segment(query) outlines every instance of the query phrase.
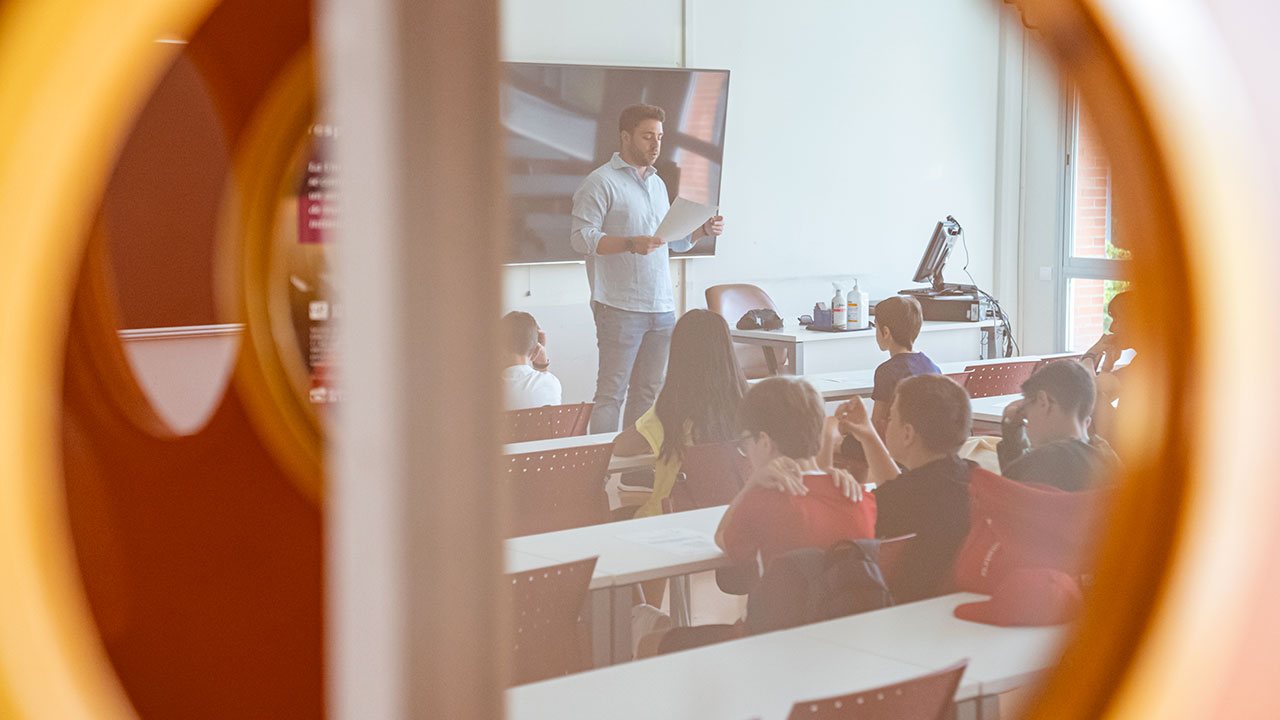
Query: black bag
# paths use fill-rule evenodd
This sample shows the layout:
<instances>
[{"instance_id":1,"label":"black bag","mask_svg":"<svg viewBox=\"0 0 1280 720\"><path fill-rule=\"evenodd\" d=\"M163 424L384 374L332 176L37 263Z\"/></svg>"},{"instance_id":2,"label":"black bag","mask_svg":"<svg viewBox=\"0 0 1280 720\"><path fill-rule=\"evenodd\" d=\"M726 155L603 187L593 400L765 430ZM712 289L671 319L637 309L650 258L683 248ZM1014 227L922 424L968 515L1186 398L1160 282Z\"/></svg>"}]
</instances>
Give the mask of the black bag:
<instances>
[{"instance_id":1,"label":"black bag","mask_svg":"<svg viewBox=\"0 0 1280 720\"><path fill-rule=\"evenodd\" d=\"M758 634L797 626L891 606L894 602L877 564L880 540L840 541L828 549L806 548L779 555L768 566L748 598L746 622L748 634Z\"/></svg>"},{"instance_id":2,"label":"black bag","mask_svg":"<svg viewBox=\"0 0 1280 720\"><path fill-rule=\"evenodd\" d=\"M783 324L782 320L774 310L765 308L766 309L754 309L747 312L737 321L736 328L742 330L774 330L782 328Z\"/></svg>"}]
</instances>

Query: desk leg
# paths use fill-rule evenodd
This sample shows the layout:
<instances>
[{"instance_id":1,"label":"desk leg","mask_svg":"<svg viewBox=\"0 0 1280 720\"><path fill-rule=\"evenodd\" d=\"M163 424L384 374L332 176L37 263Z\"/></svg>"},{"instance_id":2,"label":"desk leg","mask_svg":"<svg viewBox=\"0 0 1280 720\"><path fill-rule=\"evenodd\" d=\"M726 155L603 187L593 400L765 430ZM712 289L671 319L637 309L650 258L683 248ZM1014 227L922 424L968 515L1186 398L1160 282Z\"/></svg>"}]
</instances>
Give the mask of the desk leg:
<instances>
[{"instance_id":1,"label":"desk leg","mask_svg":"<svg viewBox=\"0 0 1280 720\"><path fill-rule=\"evenodd\" d=\"M632 657L631 616L633 596L633 586L629 585L611 587L609 591L611 610L611 643L609 664L631 661Z\"/></svg>"},{"instance_id":2,"label":"desk leg","mask_svg":"<svg viewBox=\"0 0 1280 720\"><path fill-rule=\"evenodd\" d=\"M977 701L979 706L978 713L979 720L997 720L1000 716L1000 697L997 695L985 695L978 698Z\"/></svg>"},{"instance_id":3,"label":"desk leg","mask_svg":"<svg viewBox=\"0 0 1280 720\"><path fill-rule=\"evenodd\" d=\"M955 720L982 720L981 709L981 698L973 698L967 700L955 703L951 717Z\"/></svg>"},{"instance_id":4,"label":"desk leg","mask_svg":"<svg viewBox=\"0 0 1280 720\"><path fill-rule=\"evenodd\" d=\"M805 373L804 362L804 343L793 343L789 348L792 360L792 374L797 375L802 375Z\"/></svg>"},{"instance_id":5,"label":"desk leg","mask_svg":"<svg viewBox=\"0 0 1280 720\"><path fill-rule=\"evenodd\" d=\"M761 347L770 375L778 375L779 363L774 345L765 345Z\"/></svg>"},{"instance_id":6,"label":"desk leg","mask_svg":"<svg viewBox=\"0 0 1280 720\"><path fill-rule=\"evenodd\" d=\"M687 574L670 578L671 595L670 602L671 617L674 626L685 627L691 625L690 578Z\"/></svg>"},{"instance_id":7,"label":"desk leg","mask_svg":"<svg viewBox=\"0 0 1280 720\"><path fill-rule=\"evenodd\" d=\"M611 646L613 634L612 588L602 588L590 592L589 599L593 667L601 667L611 664Z\"/></svg>"}]
</instances>

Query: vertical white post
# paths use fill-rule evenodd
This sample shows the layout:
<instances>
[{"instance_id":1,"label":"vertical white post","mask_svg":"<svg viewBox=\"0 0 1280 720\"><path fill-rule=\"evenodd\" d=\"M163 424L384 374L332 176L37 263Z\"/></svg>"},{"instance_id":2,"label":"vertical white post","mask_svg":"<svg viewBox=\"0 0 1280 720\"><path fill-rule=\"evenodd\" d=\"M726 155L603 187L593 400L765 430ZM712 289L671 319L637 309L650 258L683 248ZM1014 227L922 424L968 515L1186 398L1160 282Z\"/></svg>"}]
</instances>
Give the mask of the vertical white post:
<instances>
[{"instance_id":1,"label":"vertical white post","mask_svg":"<svg viewBox=\"0 0 1280 720\"><path fill-rule=\"evenodd\" d=\"M498 366L494 352L503 246L497 0L327 0L319 17L322 100L342 132L337 147L344 217L334 267L342 310L340 333L344 398L332 429L326 495L329 711L338 720L418 718L500 718L505 681L498 470Z\"/></svg>"}]
</instances>

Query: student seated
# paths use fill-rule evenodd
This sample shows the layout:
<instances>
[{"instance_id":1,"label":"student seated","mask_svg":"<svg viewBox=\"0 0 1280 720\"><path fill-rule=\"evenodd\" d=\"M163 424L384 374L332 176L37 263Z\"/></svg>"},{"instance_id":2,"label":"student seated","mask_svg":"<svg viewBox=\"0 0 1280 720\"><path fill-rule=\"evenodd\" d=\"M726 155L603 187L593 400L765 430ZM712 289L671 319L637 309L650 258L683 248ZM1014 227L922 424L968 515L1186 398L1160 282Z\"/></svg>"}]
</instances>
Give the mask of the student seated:
<instances>
[{"instance_id":1,"label":"student seated","mask_svg":"<svg viewBox=\"0 0 1280 720\"><path fill-rule=\"evenodd\" d=\"M1096 488L1107 482L1119 465L1118 459L1105 440L1089 434L1090 418L1093 412L1096 392L1093 374L1077 361L1061 360L1047 364L1022 384L1023 398L1006 407L1002 421L1002 439L997 447L1002 475L1015 480L1045 484L1067 491L1078 491Z\"/></svg>"},{"instance_id":2,"label":"student seated","mask_svg":"<svg viewBox=\"0 0 1280 720\"><path fill-rule=\"evenodd\" d=\"M502 375L506 411L561 404L562 390L559 380L548 371L549 363L545 351L546 336L530 314L514 310L502 318L502 333L505 368Z\"/></svg>"},{"instance_id":3,"label":"student seated","mask_svg":"<svg viewBox=\"0 0 1280 720\"><path fill-rule=\"evenodd\" d=\"M738 364L727 324L719 314L702 309L693 309L684 314L676 324L672 334L665 380L653 406L615 439L614 455L626 456L654 453L657 457L654 470L653 491L634 516L642 517L661 514L663 501L670 493L681 466L684 449L691 445L731 440L736 436L735 427L739 404L748 386Z\"/></svg>"},{"instance_id":4,"label":"student seated","mask_svg":"<svg viewBox=\"0 0 1280 720\"><path fill-rule=\"evenodd\" d=\"M942 375L923 375L906 379L897 384L882 441L859 398L840 405L836 415L842 432L859 441L868 460L868 481L878 484L873 494L877 504L876 537L887 538L916 533L902 559L893 593L897 602L909 602L941 594L969 528L969 505L968 482L977 465L956 455L970 434L971 414L969 395L958 384Z\"/></svg>"},{"instance_id":5,"label":"student seated","mask_svg":"<svg viewBox=\"0 0 1280 720\"><path fill-rule=\"evenodd\" d=\"M1088 368L1097 373L1095 380L1096 398L1090 430L1093 434L1106 438L1113 438L1117 409L1114 405L1120 396L1124 376L1130 372L1128 368L1114 369L1124 350L1135 349L1135 342L1130 332L1131 322L1130 296L1128 292L1116 294L1107 305L1106 311L1111 320L1108 333L1104 334L1079 360Z\"/></svg>"},{"instance_id":6,"label":"student seated","mask_svg":"<svg viewBox=\"0 0 1280 720\"><path fill-rule=\"evenodd\" d=\"M826 548L838 541L874 537L876 522L876 501L869 496L864 497L859 486L848 473L819 467L817 456L822 445L825 422L824 404L818 392L806 381L775 376L758 382L741 402L738 423L744 437L743 448L754 469L749 481L729 505L716 532L715 541L735 563L754 562L758 551L767 565L772 558L787 551L808 547ZM795 473L776 473L775 469L784 465Z\"/></svg>"},{"instance_id":7,"label":"student seated","mask_svg":"<svg viewBox=\"0 0 1280 720\"><path fill-rule=\"evenodd\" d=\"M872 424L882 437L888 422L889 408L893 400L895 389L899 382L910 377L929 374L940 374L940 370L934 362L923 353L913 351L913 346L921 330L923 319L921 306L914 297L898 295L881 300L875 307L876 340L880 349L890 353L890 358L876 368L871 398L874 402L871 417Z\"/></svg>"}]
</instances>

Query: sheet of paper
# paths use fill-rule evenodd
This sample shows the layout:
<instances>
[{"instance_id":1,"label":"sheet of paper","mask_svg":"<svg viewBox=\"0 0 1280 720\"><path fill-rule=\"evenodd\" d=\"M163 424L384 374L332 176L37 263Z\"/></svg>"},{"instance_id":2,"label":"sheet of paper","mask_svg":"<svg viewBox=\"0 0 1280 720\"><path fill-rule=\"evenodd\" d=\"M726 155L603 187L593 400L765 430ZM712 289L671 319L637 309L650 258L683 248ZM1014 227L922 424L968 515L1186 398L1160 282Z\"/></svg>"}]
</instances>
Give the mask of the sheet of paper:
<instances>
[{"instance_id":1,"label":"sheet of paper","mask_svg":"<svg viewBox=\"0 0 1280 720\"><path fill-rule=\"evenodd\" d=\"M688 236L695 230L701 226L709 219L717 214L717 207L694 202L678 196L666 215L661 222L654 235L668 242L678 241Z\"/></svg>"},{"instance_id":2,"label":"sheet of paper","mask_svg":"<svg viewBox=\"0 0 1280 720\"><path fill-rule=\"evenodd\" d=\"M617 536L622 540L644 545L679 555L702 555L719 553L720 549L715 544L713 538L704 533L684 528L667 528L634 532Z\"/></svg>"}]
</instances>

